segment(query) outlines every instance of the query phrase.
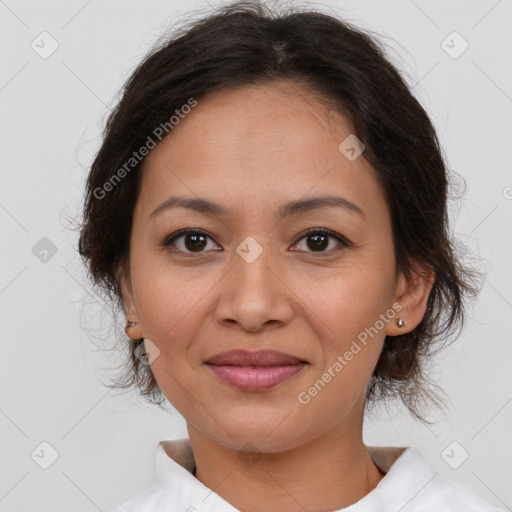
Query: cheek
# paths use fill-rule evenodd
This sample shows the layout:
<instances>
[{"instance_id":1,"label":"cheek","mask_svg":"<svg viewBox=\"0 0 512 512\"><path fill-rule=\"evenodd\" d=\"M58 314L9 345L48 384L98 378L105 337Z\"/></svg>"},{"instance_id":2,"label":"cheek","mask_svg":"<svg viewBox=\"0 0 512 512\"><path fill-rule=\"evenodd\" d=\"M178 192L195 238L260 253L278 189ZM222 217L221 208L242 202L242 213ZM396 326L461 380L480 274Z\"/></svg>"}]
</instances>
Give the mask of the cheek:
<instances>
[{"instance_id":1,"label":"cheek","mask_svg":"<svg viewBox=\"0 0 512 512\"><path fill-rule=\"evenodd\" d=\"M322 332L318 334L320 339L330 339L336 348L340 349L365 330L373 326L380 317L389 307L389 301L392 289L392 281L385 272L381 273L367 266L353 264L342 269L337 272L330 271L323 276L318 273L314 276L303 278L302 287L308 292L303 294L303 302L306 307L303 314L310 317Z\"/></svg>"},{"instance_id":2,"label":"cheek","mask_svg":"<svg viewBox=\"0 0 512 512\"><path fill-rule=\"evenodd\" d=\"M145 329L145 335L159 344L171 346L173 350L191 338L201 325L200 317L205 314L205 310L208 306L208 294L214 287L219 278L216 273L207 271L203 268L195 267L180 267L171 264L170 260L161 255L148 254L142 253L133 258L132 281L137 301L137 309Z\"/></svg>"},{"instance_id":3,"label":"cheek","mask_svg":"<svg viewBox=\"0 0 512 512\"><path fill-rule=\"evenodd\" d=\"M338 417L340 411L349 411L356 402L364 397L367 382L373 371L382 350L385 334L381 317L388 309L387 282L378 281L375 275L359 273L352 269L351 273L345 272L337 279L330 278L322 286L309 288L315 291L308 295L306 304L309 310L310 325L314 326L316 336L322 343L322 358L318 360L311 379L302 390L306 395L305 400L309 402L305 407L308 415L316 416L321 415L330 410L334 415L329 421Z\"/></svg>"},{"instance_id":4,"label":"cheek","mask_svg":"<svg viewBox=\"0 0 512 512\"><path fill-rule=\"evenodd\" d=\"M190 406L190 394L200 396L203 392L197 389L193 374L202 357L193 341L198 337L211 306L209 295L220 277L211 272L207 272L193 268L179 268L171 266L165 259L149 255L140 254L133 259L132 281L137 301L137 309L144 328L144 337L150 339L158 348L159 354L151 364L151 369L160 388L169 401L183 414Z\"/></svg>"},{"instance_id":5,"label":"cheek","mask_svg":"<svg viewBox=\"0 0 512 512\"><path fill-rule=\"evenodd\" d=\"M345 268L336 277L331 273L323 282L305 283L310 291L305 300L306 307L304 314L308 316L315 332L315 336L322 344L321 355L309 385L313 386L311 396L307 389L303 389L315 404L310 408L320 413L323 407L332 409L331 403L348 409L366 388L366 384L371 375L380 355L385 337L385 324L381 319L389 308L390 283L375 271L369 271L354 265L351 269Z\"/></svg>"}]
</instances>

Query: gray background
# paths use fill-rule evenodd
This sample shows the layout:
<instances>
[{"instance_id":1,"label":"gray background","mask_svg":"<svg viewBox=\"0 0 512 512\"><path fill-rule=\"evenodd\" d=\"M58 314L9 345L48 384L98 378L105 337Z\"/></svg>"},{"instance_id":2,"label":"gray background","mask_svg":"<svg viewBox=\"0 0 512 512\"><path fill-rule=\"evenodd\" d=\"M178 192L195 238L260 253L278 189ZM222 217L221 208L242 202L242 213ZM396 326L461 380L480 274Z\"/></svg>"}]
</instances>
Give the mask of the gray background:
<instances>
[{"instance_id":1,"label":"gray background","mask_svg":"<svg viewBox=\"0 0 512 512\"><path fill-rule=\"evenodd\" d=\"M102 384L108 369L118 361L115 354L98 350L96 343L109 336L110 311L90 287L75 250L77 234L67 228L79 211L85 173L99 144L101 123L128 74L166 27L189 10L209 7L205 2L155 0L151 2L82 0L37 2L0 0L0 43L3 47L0 80L1 150L0 216L2 255L0 270L0 324L2 340L0 407L1 448L0 511L89 511L110 509L148 487L154 479L156 442L187 435L183 418L175 411L169 414L139 402L134 394L116 395ZM451 167L466 180L465 196L450 205L454 232L468 248L467 259L479 261L487 279L460 339L438 358L431 374L449 396L450 415L429 428L416 423L399 408L382 411L365 424L364 436L366 444L419 447L439 475L465 484L496 505L509 510L512 506L510 479L512 393L510 385L512 290L510 219L512 215L512 179L510 153L512 100L511 43L512 1L368 0L355 2L339 0L310 5L330 5L332 11L383 35L391 54L434 121ZM44 59L30 45L51 49L51 39L42 32L46 30L59 45L53 54ZM47 441L59 456L46 470L39 465L50 462L51 448L40 444ZM468 49L458 56L464 41L449 35L456 31L469 43ZM462 460L466 451L470 457L455 470Z\"/></svg>"}]
</instances>

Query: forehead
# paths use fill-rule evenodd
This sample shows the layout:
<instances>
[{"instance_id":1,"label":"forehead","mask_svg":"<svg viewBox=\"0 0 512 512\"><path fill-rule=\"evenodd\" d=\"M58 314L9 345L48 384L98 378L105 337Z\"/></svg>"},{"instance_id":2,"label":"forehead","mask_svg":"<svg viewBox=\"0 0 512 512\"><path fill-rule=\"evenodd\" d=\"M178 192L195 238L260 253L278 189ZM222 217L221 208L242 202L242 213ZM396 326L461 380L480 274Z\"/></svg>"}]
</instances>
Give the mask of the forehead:
<instances>
[{"instance_id":1,"label":"forehead","mask_svg":"<svg viewBox=\"0 0 512 512\"><path fill-rule=\"evenodd\" d=\"M144 200L141 207L148 209L172 194L215 198L220 201L227 200L226 194L246 204L278 201L306 196L310 190L312 195L339 192L363 203L363 197L379 193L373 170L363 156L351 162L339 149L339 145L352 131L351 120L298 84L287 82L277 82L264 85L254 85L216 92L203 97L189 114L185 115L169 134L146 158L141 196Z\"/></svg>"},{"instance_id":2,"label":"forehead","mask_svg":"<svg viewBox=\"0 0 512 512\"><path fill-rule=\"evenodd\" d=\"M165 140L149 157L149 161L159 157L162 152L173 152L176 159L187 153L187 160L199 159L214 153L217 159L232 159L238 157L246 161L246 166L252 163L257 164L259 155L263 159L267 159L271 156L294 156L301 153L310 158L317 158L327 146L350 133L352 129L349 119L331 107L327 106L301 85L290 82L272 82L264 85L251 85L218 91L207 95L201 99L191 113L185 116ZM195 149L194 153L189 153L191 144Z\"/></svg>"}]
</instances>

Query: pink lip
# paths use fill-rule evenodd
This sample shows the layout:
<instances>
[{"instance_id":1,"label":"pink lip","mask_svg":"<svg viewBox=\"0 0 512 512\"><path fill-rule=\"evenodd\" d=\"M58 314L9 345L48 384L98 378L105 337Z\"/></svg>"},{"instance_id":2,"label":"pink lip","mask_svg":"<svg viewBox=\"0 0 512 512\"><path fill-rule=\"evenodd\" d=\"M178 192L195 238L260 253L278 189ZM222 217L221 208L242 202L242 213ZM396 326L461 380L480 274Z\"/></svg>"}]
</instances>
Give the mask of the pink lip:
<instances>
[{"instance_id":1,"label":"pink lip","mask_svg":"<svg viewBox=\"0 0 512 512\"><path fill-rule=\"evenodd\" d=\"M307 362L297 357L274 350L269 350L249 351L240 349L237 349L217 354L206 361L208 363L219 366L233 365L236 366L275 366L292 365Z\"/></svg>"},{"instance_id":2,"label":"pink lip","mask_svg":"<svg viewBox=\"0 0 512 512\"><path fill-rule=\"evenodd\" d=\"M208 359L206 364L220 379L233 386L246 391L257 391L271 388L297 374L308 362L292 355L273 350L246 351L241 348L220 353Z\"/></svg>"},{"instance_id":3,"label":"pink lip","mask_svg":"<svg viewBox=\"0 0 512 512\"><path fill-rule=\"evenodd\" d=\"M297 374L305 367L307 363L299 363L287 365L261 366L245 366L223 365L221 366L207 363L207 365L220 379L237 388L247 391L258 391L271 388Z\"/></svg>"}]
</instances>

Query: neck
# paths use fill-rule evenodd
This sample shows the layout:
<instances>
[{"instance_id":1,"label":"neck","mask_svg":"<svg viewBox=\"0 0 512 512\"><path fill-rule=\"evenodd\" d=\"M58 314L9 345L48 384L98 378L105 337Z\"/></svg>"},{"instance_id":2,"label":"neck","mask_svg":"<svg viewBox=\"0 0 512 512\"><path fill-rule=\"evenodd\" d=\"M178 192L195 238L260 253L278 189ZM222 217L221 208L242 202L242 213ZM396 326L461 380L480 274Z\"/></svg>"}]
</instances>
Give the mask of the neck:
<instances>
[{"instance_id":1,"label":"neck","mask_svg":"<svg viewBox=\"0 0 512 512\"><path fill-rule=\"evenodd\" d=\"M352 431L341 424L323 435L286 451L267 453L244 452L219 443L207 436L190 424L187 424L190 440L196 463L196 478L235 507L246 512L262 512L270 510L285 510L291 512L302 512L312 510L325 512L342 509L358 501L376 487L384 475L372 460L362 440L362 432Z\"/></svg>"}]
</instances>

